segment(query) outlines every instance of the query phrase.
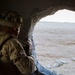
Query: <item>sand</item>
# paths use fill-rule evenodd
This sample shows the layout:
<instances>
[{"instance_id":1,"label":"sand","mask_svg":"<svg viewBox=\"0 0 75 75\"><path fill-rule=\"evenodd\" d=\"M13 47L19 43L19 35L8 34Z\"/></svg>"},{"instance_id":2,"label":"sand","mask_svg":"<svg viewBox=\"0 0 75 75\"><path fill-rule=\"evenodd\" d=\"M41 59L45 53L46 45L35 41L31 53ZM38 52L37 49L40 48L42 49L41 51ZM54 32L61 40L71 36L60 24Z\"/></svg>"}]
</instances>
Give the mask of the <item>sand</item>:
<instances>
[{"instance_id":1,"label":"sand","mask_svg":"<svg viewBox=\"0 0 75 75\"><path fill-rule=\"evenodd\" d=\"M42 65L48 69L52 71L53 70L57 71L58 74L69 75L75 75L75 59L74 61L75 57L75 26L73 25L65 25L67 26L63 25L44 25L44 26L42 25L38 26L38 24L35 28L33 36L34 36L36 52L37 56L37 58ZM56 60L59 60L60 59L66 62L65 64L64 62L64 64L57 67L54 67L54 65L56 62Z\"/></svg>"}]
</instances>

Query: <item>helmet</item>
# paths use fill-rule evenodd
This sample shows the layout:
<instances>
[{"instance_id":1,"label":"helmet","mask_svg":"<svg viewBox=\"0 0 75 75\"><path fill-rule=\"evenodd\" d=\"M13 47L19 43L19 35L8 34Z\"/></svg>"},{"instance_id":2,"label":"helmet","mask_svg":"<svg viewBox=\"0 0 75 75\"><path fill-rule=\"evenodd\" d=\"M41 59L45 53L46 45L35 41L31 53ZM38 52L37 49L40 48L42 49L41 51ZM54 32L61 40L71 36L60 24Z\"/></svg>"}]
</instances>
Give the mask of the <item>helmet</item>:
<instances>
[{"instance_id":1,"label":"helmet","mask_svg":"<svg viewBox=\"0 0 75 75\"><path fill-rule=\"evenodd\" d=\"M0 31L3 31L15 36L18 34L18 29L21 27L23 19L22 20L22 16L18 15L16 12L12 11L7 11L9 12L0 14Z\"/></svg>"}]
</instances>

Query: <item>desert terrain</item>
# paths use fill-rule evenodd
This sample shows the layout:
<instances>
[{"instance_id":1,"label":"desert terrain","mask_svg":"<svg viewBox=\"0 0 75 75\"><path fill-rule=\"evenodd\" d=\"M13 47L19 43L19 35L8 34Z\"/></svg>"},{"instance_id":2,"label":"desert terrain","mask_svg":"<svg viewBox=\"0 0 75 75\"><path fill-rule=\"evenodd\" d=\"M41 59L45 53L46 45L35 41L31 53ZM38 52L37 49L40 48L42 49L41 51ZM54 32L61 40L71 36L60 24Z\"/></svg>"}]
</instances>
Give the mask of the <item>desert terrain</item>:
<instances>
[{"instance_id":1,"label":"desert terrain","mask_svg":"<svg viewBox=\"0 0 75 75\"><path fill-rule=\"evenodd\" d=\"M38 23L35 27L33 36L34 36L35 49L36 49L37 58L42 65L46 68L52 71L54 70L58 73L56 74L71 75L75 75L75 27L74 23L51 23L41 22L43 23Z\"/></svg>"}]
</instances>

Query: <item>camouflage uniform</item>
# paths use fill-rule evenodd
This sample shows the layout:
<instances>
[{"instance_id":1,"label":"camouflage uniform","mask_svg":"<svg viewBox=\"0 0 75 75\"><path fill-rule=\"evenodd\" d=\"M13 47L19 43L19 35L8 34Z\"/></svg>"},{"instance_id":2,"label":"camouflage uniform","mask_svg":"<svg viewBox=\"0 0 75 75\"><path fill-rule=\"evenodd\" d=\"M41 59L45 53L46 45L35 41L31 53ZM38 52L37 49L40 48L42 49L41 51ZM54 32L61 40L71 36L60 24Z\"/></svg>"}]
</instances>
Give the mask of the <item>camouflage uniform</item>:
<instances>
[{"instance_id":1,"label":"camouflage uniform","mask_svg":"<svg viewBox=\"0 0 75 75\"><path fill-rule=\"evenodd\" d=\"M0 75L29 75L35 71L36 69L35 63L34 62L34 58L31 56L27 56L24 49L23 48L21 44L18 40L17 38L13 38L12 36L12 38L5 42L5 44L3 45L1 50L0 51L1 56L0 57ZM4 32L0 31L0 46L7 38L11 37L9 36L11 35L6 32Z\"/></svg>"}]
</instances>

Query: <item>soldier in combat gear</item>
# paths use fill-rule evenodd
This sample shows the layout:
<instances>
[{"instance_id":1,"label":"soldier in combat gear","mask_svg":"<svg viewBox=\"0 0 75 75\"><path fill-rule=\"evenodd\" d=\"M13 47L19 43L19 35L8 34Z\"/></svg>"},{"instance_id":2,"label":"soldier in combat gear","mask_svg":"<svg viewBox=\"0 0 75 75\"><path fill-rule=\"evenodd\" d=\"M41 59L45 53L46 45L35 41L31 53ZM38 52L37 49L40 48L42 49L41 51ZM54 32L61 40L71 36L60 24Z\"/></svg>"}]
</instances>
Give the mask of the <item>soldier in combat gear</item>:
<instances>
[{"instance_id":1,"label":"soldier in combat gear","mask_svg":"<svg viewBox=\"0 0 75 75\"><path fill-rule=\"evenodd\" d=\"M35 70L36 72L36 67L33 56L27 56L25 51L24 48L23 48L21 43L19 42L17 38L20 31L20 28L22 24L22 17L15 12L10 11L5 13L0 13L0 75L28 75L32 74Z\"/></svg>"}]
</instances>

